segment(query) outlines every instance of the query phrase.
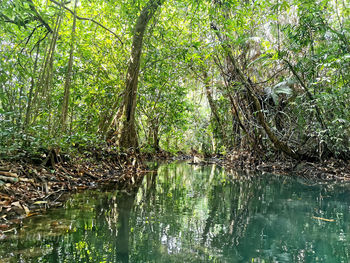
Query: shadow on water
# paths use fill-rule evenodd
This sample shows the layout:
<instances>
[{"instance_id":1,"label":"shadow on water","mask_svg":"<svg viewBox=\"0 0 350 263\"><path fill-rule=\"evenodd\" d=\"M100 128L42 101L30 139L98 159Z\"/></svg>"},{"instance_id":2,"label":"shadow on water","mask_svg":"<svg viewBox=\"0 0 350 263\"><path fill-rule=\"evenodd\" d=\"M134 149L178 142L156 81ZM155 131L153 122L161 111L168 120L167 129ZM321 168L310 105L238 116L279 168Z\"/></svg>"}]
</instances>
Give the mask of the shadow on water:
<instances>
[{"instance_id":1,"label":"shadow on water","mask_svg":"<svg viewBox=\"0 0 350 263\"><path fill-rule=\"evenodd\" d=\"M190 262L348 262L350 251L350 188L346 185L309 185L305 182L288 177L233 172L229 174L214 165L201 167L191 166L184 163L173 163L152 166L153 172L146 175L142 183L130 190L89 191L73 195L67 202L63 208L51 210L47 214L26 219L16 233L0 242L0 262Z\"/></svg>"}]
</instances>

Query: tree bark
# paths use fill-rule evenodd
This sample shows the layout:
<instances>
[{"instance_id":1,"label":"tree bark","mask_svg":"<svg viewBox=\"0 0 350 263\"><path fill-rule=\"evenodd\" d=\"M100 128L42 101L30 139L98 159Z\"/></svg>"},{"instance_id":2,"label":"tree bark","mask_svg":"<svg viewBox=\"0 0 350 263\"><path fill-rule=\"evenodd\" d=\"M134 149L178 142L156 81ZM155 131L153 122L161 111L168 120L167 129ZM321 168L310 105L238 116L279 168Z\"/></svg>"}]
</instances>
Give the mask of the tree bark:
<instances>
[{"instance_id":1,"label":"tree bark","mask_svg":"<svg viewBox=\"0 0 350 263\"><path fill-rule=\"evenodd\" d=\"M162 4L163 0L150 0L140 13L134 28L134 33L130 59L126 79L126 85L124 93L123 114L121 120L121 129L118 138L118 146L122 149L138 148L138 142L135 124L135 115L137 92L138 80L144 35L148 24L158 8Z\"/></svg>"}]
</instances>

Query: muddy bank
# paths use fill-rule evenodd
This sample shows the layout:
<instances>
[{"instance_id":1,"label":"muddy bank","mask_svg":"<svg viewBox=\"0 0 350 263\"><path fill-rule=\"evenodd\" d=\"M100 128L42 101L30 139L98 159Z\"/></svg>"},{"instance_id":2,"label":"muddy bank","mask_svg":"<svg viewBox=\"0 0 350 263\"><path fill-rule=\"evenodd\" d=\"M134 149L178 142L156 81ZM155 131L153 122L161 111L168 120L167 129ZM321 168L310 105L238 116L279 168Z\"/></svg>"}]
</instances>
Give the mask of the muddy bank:
<instances>
[{"instance_id":1,"label":"muddy bank","mask_svg":"<svg viewBox=\"0 0 350 263\"><path fill-rule=\"evenodd\" d=\"M0 236L10 229L11 224L15 224L19 223L21 219L41 213L51 207L61 206L65 199L66 194L88 189L112 185L122 188L132 185L142 178L142 174L146 171L143 162L142 156L133 153L125 154L117 154L113 153L106 158L94 158L83 156L77 157L69 161L56 163L35 164L29 161L10 161L0 160Z\"/></svg>"}]
</instances>

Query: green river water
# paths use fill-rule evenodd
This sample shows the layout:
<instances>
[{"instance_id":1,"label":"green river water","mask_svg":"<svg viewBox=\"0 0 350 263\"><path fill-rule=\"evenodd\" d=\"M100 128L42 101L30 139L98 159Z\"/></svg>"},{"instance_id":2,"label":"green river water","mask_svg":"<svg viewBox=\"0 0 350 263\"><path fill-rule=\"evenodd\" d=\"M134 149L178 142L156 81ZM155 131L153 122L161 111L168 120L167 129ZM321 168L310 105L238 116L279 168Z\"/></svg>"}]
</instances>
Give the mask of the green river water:
<instances>
[{"instance_id":1,"label":"green river water","mask_svg":"<svg viewBox=\"0 0 350 263\"><path fill-rule=\"evenodd\" d=\"M173 163L169 164L155 165L154 172L145 176L142 185L133 191L88 191L72 195L67 201L64 207L50 210L46 214L25 219L22 226L16 232L0 242L0 262L90 262L94 263L107 262L350 262L350 185L340 184L324 185L307 183L299 179L265 174L247 174L234 172L228 173L216 166L191 166L185 163Z\"/></svg>"}]
</instances>

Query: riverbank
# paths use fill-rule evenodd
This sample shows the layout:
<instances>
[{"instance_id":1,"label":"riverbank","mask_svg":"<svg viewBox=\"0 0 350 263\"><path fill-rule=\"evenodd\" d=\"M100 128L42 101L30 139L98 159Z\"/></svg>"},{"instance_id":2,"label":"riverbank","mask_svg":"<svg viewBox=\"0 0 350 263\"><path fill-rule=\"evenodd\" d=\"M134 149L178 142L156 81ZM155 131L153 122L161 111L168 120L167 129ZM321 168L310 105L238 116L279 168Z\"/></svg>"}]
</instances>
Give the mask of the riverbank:
<instances>
[{"instance_id":1,"label":"riverbank","mask_svg":"<svg viewBox=\"0 0 350 263\"><path fill-rule=\"evenodd\" d=\"M331 160L315 163L286 160L265 161L248 152L232 152L224 156L218 156L208 159L198 156L192 156L181 154L176 157L166 152L161 152L156 155L145 154L141 155L133 153L125 154L111 152L100 155L88 156L80 155L67 161L54 162L35 164L29 161L8 161L0 160L0 232L5 232L10 229L10 225L19 223L21 219L35 215L53 207L61 206L67 194L89 189L99 188L105 185L114 185L121 188L135 184L147 170L144 164L145 160L171 161L178 160L186 160L191 164L200 165L217 164L225 168L228 172L232 171L243 170L257 171L301 177L309 181L325 182L336 181L350 181L350 163L342 160Z\"/></svg>"},{"instance_id":2,"label":"riverbank","mask_svg":"<svg viewBox=\"0 0 350 263\"><path fill-rule=\"evenodd\" d=\"M38 160L29 159L21 160L0 160L0 234L7 231L12 224L20 223L21 219L41 213L50 208L60 206L64 203L65 196L72 193L89 189L99 188L107 186L113 186L124 189L130 187L143 178L143 174L147 172L146 161L156 160L161 162L168 161L182 160L190 158L188 155L181 154L178 158L166 151L161 151L155 155L147 153L141 154L131 152L127 154L109 150L95 150L93 151L86 151L85 154L77 154L74 158L71 156L60 155L56 152L48 153L38 164Z\"/></svg>"},{"instance_id":3,"label":"riverbank","mask_svg":"<svg viewBox=\"0 0 350 263\"><path fill-rule=\"evenodd\" d=\"M5 232L9 229L11 224L17 224L22 219L42 212L49 208L60 206L62 205L66 194L113 184L119 187L126 187L130 185L135 184L145 171L145 167L143 164L142 156L134 153L125 154L109 153L107 157L95 156L85 156L81 155L68 161L56 162L44 165L22 160L20 161L10 161L0 160L0 232Z\"/></svg>"},{"instance_id":4,"label":"riverbank","mask_svg":"<svg viewBox=\"0 0 350 263\"><path fill-rule=\"evenodd\" d=\"M220 164L228 170L235 170L240 169L247 170L259 170L257 171L300 177L309 181L327 182L334 181L350 181L350 161L347 161L339 159L331 159L315 162L288 160L279 159L266 161L248 152L237 152L233 151L224 157Z\"/></svg>"}]
</instances>

